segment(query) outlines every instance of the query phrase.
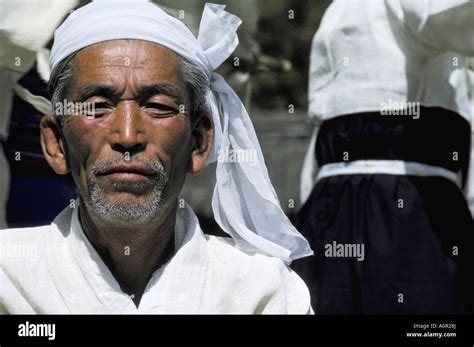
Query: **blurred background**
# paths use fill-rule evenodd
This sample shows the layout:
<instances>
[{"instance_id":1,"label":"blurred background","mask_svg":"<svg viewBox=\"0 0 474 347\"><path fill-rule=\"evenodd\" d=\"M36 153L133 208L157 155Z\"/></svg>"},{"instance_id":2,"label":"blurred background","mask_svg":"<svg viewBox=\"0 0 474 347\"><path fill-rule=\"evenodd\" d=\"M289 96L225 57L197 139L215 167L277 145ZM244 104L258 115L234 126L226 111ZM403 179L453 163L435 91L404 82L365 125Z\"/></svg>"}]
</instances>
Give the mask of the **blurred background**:
<instances>
[{"instance_id":1,"label":"blurred background","mask_svg":"<svg viewBox=\"0 0 474 347\"><path fill-rule=\"evenodd\" d=\"M218 2L228 4L227 10L239 16L243 21L239 31L240 44L235 53L220 70L245 103L259 139L271 179L285 213L292 219L299 208L299 186L301 169L312 130L306 118L309 59L312 38L318 27L323 14L330 1L266 0L245 0ZM208 229L212 227L212 210L210 204L214 182L215 163L201 175L188 177L182 196L201 218L203 223L210 222ZM235 57L240 58L240 66L234 66Z\"/></svg>"},{"instance_id":2,"label":"blurred background","mask_svg":"<svg viewBox=\"0 0 474 347\"><path fill-rule=\"evenodd\" d=\"M271 178L284 211L292 219L299 207L299 185L301 169L312 129L306 118L309 56L312 38L330 1L268 0L212 1L227 5L226 10L240 17L243 22L238 32L240 43L236 51L219 70L245 103L257 133ZM43 114L29 104L22 90L26 89L33 94L47 97L45 80L49 72L45 72L44 61L52 44L52 35L54 30L72 10L89 2L69 0L58 1L36 0L23 0L6 6L6 0L0 0L0 85L3 105L0 109L0 129L3 123L5 130L0 135L8 165L0 161L1 181L0 191L6 198L6 219L9 227L18 227L49 224L54 218L77 194L70 178L57 176L44 161L39 143L39 121ZM188 177L181 196L191 205L203 224L203 229L218 232L212 216L211 200L215 177L215 164L209 166L202 174ZM193 32L197 33L200 18L205 1L197 0L160 0L155 2L188 25ZM21 48L29 39L19 40L17 26L31 22L30 36L40 36L45 43ZM12 47L30 59L20 67L12 67ZM51 23L47 29L38 34L34 27L34 20L28 21L28 16ZM20 34L28 36L28 30L22 28ZM16 6L17 11L11 11L11 6ZM22 16L23 21L13 16Z\"/></svg>"}]
</instances>

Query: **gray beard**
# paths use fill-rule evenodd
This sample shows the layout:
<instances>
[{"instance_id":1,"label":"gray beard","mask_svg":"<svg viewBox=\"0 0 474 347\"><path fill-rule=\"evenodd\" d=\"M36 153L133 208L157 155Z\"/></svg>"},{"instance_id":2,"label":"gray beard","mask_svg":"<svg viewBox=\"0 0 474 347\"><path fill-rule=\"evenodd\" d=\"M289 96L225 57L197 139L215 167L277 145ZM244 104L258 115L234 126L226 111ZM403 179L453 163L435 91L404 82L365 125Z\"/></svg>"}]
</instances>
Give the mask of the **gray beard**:
<instances>
[{"instance_id":1,"label":"gray beard","mask_svg":"<svg viewBox=\"0 0 474 347\"><path fill-rule=\"evenodd\" d=\"M116 182L112 184L116 191L128 192L134 195L151 194L152 198L145 204L131 199L128 201L113 201L107 198L107 194L96 180L89 182L87 186L90 200L86 201L81 197L87 208L92 210L99 217L114 224L118 223L122 225L139 225L146 224L155 220L162 211L165 206L165 200L163 197L163 192L168 180L163 166L158 162L145 161L137 160L140 162L145 163L151 167L157 174L148 182L133 183L123 182ZM97 162L92 169L93 173L99 172L108 163L102 162Z\"/></svg>"}]
</instances>

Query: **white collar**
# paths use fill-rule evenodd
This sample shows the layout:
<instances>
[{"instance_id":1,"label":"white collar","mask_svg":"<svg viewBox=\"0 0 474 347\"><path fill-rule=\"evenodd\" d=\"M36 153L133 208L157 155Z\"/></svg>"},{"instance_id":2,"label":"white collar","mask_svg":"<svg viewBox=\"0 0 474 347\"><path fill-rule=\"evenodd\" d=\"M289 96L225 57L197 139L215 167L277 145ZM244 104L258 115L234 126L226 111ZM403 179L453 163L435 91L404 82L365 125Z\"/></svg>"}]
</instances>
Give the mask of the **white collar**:
<instances>
[{"instance_id":1,"label":"white collar","mask_svg":"<svg viewBox=\"0 0 474 347\"><path fill-rule=\"evenodd\" d=\"M66 208L55 220L52 225L59 229L61 237L67 241L73 262L92 290L100 304L105 306L102 312L115 313L194 313L199 312L202 296L206 281L208 266L208 251L206 239L201 229L197 218L191 208L186 204L184 208L178 208L175 230L176 253L169 261L154 272L145 290L138 308L134 304L131 298L121 290L119 284L83 232L78 216L78 208ZM50 270L54 271L53 280L65 299L67 306L75 305L67 301L68 292L72 290L67 276L75 275L74 271L64 266L59 252L54 252L54 239L53 246L48 254L51 263ZM78 311L72 307L69 307L73 313ZM80 311L85 311L83 306Z\"/></svg>"}]
</instances>

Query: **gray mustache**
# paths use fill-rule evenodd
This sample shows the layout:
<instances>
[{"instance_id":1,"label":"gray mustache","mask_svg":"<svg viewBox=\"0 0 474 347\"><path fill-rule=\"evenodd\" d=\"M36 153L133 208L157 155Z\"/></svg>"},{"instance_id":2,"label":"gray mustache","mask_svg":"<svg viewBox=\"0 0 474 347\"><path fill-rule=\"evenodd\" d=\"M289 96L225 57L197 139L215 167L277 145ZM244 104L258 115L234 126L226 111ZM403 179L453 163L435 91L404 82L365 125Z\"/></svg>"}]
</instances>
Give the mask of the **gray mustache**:
<instances>
[{"instance_id":1,"label":"gray mustache","mask_svg":"<svg viewBox=\"0 0 474 347\"><path fill-rule=\"evenodd\" d=\"M159 161L140 159L133 159L129 161L126 161L122 158L116 158L118 159L100 160L95 161L92 167L92 174L96 176L102 174L106 172L116 165L125 163L128 164L139 163L147 169L160 176L165 176L165 171L163 165Z\"/></svg>"}]
</instances>

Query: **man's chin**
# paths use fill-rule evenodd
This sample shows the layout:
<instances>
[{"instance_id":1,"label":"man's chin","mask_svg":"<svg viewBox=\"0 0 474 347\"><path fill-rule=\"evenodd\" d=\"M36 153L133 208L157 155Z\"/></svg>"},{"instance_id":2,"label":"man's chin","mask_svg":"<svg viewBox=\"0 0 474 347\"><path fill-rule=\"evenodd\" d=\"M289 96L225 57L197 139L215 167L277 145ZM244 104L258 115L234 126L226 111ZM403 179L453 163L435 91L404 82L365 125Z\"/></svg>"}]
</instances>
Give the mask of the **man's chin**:
<instances>
[{"instance_id":1,"label":"man's chin","mask_svg":"<svg viewBox=\"0 0 474 347\"><path fill-rule=\"evenodd\" d=\"M152 183L144 181L146 182L135 183L137 182L113 182L109 188L109 195L129 195L129 198L133 198L133 196L140 199L153 193L154 187Z\"/></svg>"},{"instance_id":2,"label":"man's chin","mask_svg":"<svg viewBox=\"0 0 474 347\"><path fill-rule=\"evenodd\" d=\"M101 209L97 209L93 212L97 215L110 226L119 226L124 227L128 225L135 227L152 223L156 219L159 212L153 213L148 213L143 210L139 210L135 207L124 205L118 206L109 206L107 210Z\"/></svg>"},{"instance_id":3,"label":"man's chin","mask_svg":"<svg viewBox=\"0 0 474 347\"><path fill-rule=\"evenodd\" d=\"M129 192L116 192L111 196L98 199L92 199L88 207L92 210L91 212L98 217L112 226L120 225L124 227L129 224L132 226L144 225L154 221L158 218L162 211L161 202L160 197L144 195L137 196Z\"/></svg>"},{"instance_id":4,"label":"man's chin","mask_svg":"<svg viewBox=\"0 0 474 347\"><path fill-rule=\"evenodd\" d=\"M145 225L157 220L163 212L163 193L164 187L160 187L151 180L145 180L141 182L114 181L106 179L88 183L88 207L89 213L94 215L112 227L123 226L130 224L136 226Z\"/></svg>"}]
</instances>

